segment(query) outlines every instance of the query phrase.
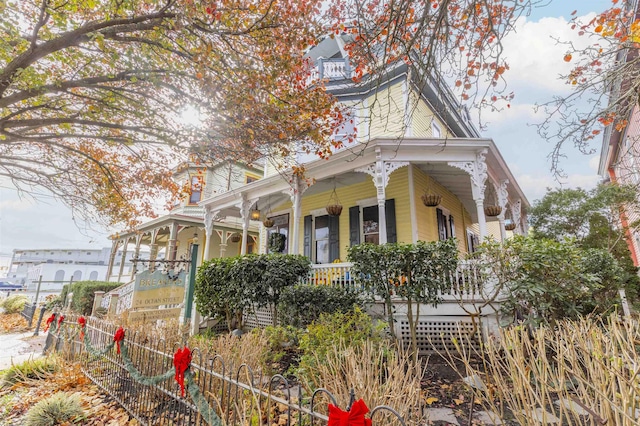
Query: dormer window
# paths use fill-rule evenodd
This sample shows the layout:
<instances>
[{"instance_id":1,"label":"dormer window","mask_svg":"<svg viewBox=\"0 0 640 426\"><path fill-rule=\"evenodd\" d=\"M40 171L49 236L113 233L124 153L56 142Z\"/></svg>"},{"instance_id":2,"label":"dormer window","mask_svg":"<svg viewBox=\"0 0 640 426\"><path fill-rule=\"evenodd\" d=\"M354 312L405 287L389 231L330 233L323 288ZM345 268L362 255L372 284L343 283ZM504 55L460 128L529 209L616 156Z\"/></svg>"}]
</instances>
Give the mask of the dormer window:
<instances>
[{"instance_id":1,"label":"dormer window","mask_svg":"<svg viewBox=\"0 0 640 426\"><path fill-rule=\"evenodd\" d=\"M196 175L192 175L190 178L190 191L189 204L197 204L201 199L203 182L202 181L202 176Z\"/></svg>"}]
</instances>

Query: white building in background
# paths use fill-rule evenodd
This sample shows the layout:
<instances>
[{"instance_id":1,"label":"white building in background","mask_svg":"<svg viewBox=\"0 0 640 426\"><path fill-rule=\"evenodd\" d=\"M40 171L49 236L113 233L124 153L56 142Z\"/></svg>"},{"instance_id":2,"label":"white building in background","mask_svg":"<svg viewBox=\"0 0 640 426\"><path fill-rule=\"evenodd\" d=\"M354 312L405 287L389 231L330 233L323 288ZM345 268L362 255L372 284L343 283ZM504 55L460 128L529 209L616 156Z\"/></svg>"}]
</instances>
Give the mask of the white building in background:
<instances>
[{"instance_id":1,"label":"white building in background","mask_svg":"<svg viewBox=\"0 0 640 426\"><path fill-rule=\"evenodd\" d=\"M34 288L41 275L44 288L53 290L60 288L65 284L71 281L90 280L105 280L111 249L104 248L102 249L29 249L25 250L15 249L8 268L7 281L12 283L21 284L30 289ZM129 253L123 258L117 255L116 264L119 268L120 261L124 261L124 270L130 273L133 267L131 260L133 253Z\"/></svg>"}]
</instances>

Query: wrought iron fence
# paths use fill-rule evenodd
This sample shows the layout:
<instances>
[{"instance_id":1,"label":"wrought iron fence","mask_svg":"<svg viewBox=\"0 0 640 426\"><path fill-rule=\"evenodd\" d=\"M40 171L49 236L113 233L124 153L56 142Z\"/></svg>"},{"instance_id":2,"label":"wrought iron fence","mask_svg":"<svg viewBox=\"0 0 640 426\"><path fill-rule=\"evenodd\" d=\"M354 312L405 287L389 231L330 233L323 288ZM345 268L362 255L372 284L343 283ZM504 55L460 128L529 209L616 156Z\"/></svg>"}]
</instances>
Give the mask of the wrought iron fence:
<instances>
[{"instance_id":1,"label":"wrought iron fence","mask_svg":"<svg viewBox=\"0 0 640 426\"><path fill-rule=\"evenodd\" d=\"M54 350L68 360L80 362L86 376L116 400L143 425L183 425L187 426L212 425L301 426L328 425L328 403L338 406L336 399L327 389L318 389L310 393L281 375L264 377L245 364L236 367L228 365L219 355L205 354L193 348L189 374L197 388L196 393L191 390L183 396L179 385L173 378L174 354L180 347L181 343L171 343L163 340L153 341L136 333L124 338L122 355L112 348L117 327L91 317L84 328L85 338L75 316L69 315L62 323L50 329L45 350ZM403 417L391 407L379 406L372 409L370 415L374 426L407 426ZM211 410L215 415L207 415ZM355 396L352 392L352 404ZM198 393L203 399L193 394Z\"/></svg>"},{"instance_id":2,"label":"wrought iron fence","mask_svg":"<svg viewBox=\"0 0 640 426\"><path fill-rule=\"evenodd\" d=\"M31 329L35 317L38 312L37 305L35 302L31 304L26 303L23 309L20 313L22 317L26 319L28 323L28 328ZM35 335L38 335L38 330L40 326L45 309L44 305L40 310Z\"/></svg>"}]
</instances>

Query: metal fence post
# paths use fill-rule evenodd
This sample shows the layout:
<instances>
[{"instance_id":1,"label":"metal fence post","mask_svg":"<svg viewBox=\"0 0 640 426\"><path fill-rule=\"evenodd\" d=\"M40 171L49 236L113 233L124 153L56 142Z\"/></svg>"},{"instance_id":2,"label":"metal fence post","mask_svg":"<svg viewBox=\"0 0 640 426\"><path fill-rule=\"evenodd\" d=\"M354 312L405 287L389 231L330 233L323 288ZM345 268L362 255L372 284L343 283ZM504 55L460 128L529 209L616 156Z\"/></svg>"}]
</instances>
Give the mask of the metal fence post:
<instances>
[{"instance_id":1,"label":"metal fence post","mask_svg":"<svg viewBox=\"0 0 640 426\"><path fill-rule=\"evenodd\" d=\"M34 303L36 306L37 304L41 288L42 279L42 275L40 275L38 281L35 298ZM34 310L34 314L35 316L35 312Z\"/></svg>"},{"instance_id":2,"label":"metal fence post","mask_svg":"<svg viewBox=\"0 0 640 426\"><path fill-rule=\"evenodd\" d=\"M40 312L39 317L37 322L35 331L33 336L37 336L39 335L39 331L43 317L46 308L44 307L46 306L42 306Z\"/></svg>"},{"instance_id":3,"label":"metal fence post","mask_svg":"<svg viewBox=\"0 0 640 426\"><path fill-rule=\"evenodd\" d=\"M198 245L199 244L193 243L191 247L191 260L190 267L186 292L185 307L184 320L184 324L187 324L191 320L192 308L194 296L195 279L197 270L196 263L197 265Z\"/></svg>"},{"instance_id":4,"label":"metal fence post","mask_svg":"<svg viewBox=\"0 0 640 426\"><path fill-rule=\"evenodd\" d=\"M28 328L30 329L32 325L33 319L34 315L35 317L36 306L37 306L35 302L32 304L31 311L31 312L28 319Z\"/></svg>"}]
</instances>

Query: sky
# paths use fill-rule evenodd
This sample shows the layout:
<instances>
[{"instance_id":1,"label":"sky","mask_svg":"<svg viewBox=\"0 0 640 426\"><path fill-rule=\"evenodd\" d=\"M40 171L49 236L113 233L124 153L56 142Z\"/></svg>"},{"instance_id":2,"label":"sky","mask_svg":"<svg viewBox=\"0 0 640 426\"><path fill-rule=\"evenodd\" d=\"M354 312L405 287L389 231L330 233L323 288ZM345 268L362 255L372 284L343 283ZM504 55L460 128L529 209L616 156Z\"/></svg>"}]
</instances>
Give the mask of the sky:
<instances>
[{"instance_id":1,"label":"sky","mask_svg":"<svg viewBox=\"0 0 640 426\"><path fill-rule=\"evenodd\" d=\"M532 124L540 121L542 116L534 112L534 105L552 100L552 96L568 93L568 86L558 76L568 71L571 65L561 60L566 52L565 47L556 43L554 38L584 42L567 24L574 10L581 16L605 10L611 5L610 0L551 0L543 7L534 8L530 16L522 19L516 24L515 31L503 41L505 57L511 69L505 76L510 90L516 94L510 108L497 113L483 112L483 121L486 125L483 136L494 140L519 184L531 203L543 196L547 187L572 187L593 188L600 179L597 175L598 153L587 156L571 150L566 152L568 158L562 161L561 166L568 176L559 182L552 176L548 156L553 146L540 137ZM71 210L51 197L42 196L35 200L22 196L0 182L0 255L10 254L15 249L72 248L95 248L110 247L107 230L75 222Z\"/></svg>"}]
</instances>

